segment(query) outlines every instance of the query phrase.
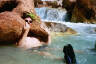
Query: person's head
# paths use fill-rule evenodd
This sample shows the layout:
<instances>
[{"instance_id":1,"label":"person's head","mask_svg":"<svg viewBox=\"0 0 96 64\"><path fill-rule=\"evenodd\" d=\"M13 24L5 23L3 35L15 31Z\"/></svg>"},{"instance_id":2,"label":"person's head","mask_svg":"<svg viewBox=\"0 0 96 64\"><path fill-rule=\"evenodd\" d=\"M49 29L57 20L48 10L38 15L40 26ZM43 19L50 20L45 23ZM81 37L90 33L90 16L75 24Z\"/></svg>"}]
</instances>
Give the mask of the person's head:
<instances>
[{"instance_id":1,"label":"person's head","mask_svg":"<svg viewBox=\"0 0 96 64\"><path fill-rule=\"evenodd\" d=\"M32 19L29 12L24 12L22 17L28 24L32 23Z\"/></svg>"},{"instance_id":2,"label":"person's head","mask_svg":"<svg viewBox=\"0 0 96 64\"><path fill-rule=\"evenodd\" d=\"M30 17L26 17L24 20L29 24L32 23L32 19Z\"/></svg>"}]
</instances>

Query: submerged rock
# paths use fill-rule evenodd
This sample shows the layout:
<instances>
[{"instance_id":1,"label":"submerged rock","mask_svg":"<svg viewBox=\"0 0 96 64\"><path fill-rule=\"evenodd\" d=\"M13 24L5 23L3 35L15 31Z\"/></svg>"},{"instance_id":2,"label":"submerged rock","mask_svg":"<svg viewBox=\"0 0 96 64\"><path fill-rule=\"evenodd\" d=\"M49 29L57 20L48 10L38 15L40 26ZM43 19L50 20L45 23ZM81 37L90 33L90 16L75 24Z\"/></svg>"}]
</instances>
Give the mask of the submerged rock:
<instances>
[{"instance_id":1,"label":"submerged rock","mask_svg":"<svg viewBox=\"0 0 96 64\"><path fill-rule=\"evenodd\" d=\"M45 24L51 32L60 32L68 34L76 34L77 32L71 28L70 28L63 24L54 22L45 22Z\"/></svg>"}]
</instances>

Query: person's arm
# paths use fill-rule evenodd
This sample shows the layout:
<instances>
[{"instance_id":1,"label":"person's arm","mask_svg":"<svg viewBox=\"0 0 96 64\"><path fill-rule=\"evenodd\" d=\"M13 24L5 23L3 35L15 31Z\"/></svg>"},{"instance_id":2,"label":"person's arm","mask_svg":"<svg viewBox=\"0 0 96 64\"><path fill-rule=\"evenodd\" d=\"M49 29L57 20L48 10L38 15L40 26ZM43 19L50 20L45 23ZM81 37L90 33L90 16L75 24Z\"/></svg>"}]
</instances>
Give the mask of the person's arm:
<instances>
[{"instance_id":1,"label":"person's arm","mask_svg":"<svg viewBox=\"0 0 96 64\"><path fill-rule=\"evenodd\" d=\"M22 47L22 44L25 40L27 36L30 29L30 25L26 22L26 26L25 24L24 29L25 31L22 37L18 43L19 44L17 45Z\"/></svg>"}]
</instances>

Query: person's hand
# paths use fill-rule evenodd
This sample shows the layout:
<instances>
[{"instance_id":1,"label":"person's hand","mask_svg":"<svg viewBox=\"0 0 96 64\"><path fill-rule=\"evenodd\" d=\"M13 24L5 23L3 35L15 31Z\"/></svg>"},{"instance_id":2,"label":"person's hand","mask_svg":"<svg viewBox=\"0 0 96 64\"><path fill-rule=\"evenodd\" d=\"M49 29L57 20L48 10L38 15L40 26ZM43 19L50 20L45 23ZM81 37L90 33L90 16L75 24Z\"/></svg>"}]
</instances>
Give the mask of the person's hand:
<instances>
[{"instance_id":1,"label":"person's hand","mask_svg":"<svg viewBox=\"0 0 96 64\"><path fill-rule=\"evenodd\" d=\"M26 22L24 28L24 30L29 30L30 29L30 25Z\"/></svg>"}]
</instances>

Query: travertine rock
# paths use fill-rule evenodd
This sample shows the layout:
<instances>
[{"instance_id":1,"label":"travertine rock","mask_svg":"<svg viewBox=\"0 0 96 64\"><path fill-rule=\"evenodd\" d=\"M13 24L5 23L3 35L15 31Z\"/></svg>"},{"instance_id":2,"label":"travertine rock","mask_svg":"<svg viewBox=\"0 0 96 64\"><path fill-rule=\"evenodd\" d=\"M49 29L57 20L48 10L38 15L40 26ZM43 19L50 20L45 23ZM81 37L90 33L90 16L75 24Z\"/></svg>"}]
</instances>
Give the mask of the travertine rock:
<instances>
[{"instance_id":1,"label":"travertine rock","mask_svg":"<svg viewBox=\"0 0 96 64\"><path fill-rule=\"evenodd\" d=\"M0 44L4 44L15 43L20 39L24 31L23 29L25 24L25 22L23 18L21 17L23 17L23 13L28 12L29 12L33 13L36 17L36 20L35 18L30 26L31 26L31 28L28 36L31 36L37 38L41 41L47 43L49 42L49 34L47 30L45 29L47 28L43 28L40 26L43 26L41 21L40 20L40 19L36 14L34 10L34 1L32 0L0 0Z\"/></svg>"}]
</instances>

